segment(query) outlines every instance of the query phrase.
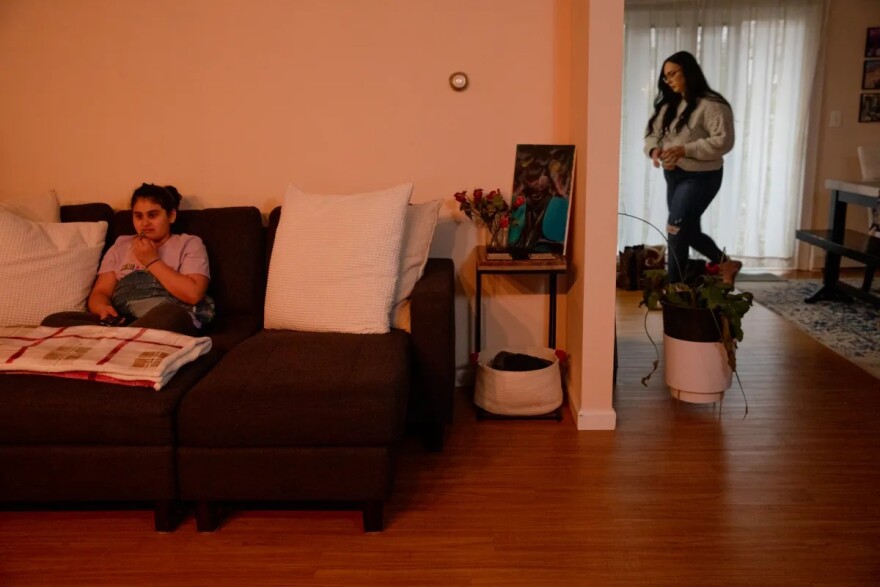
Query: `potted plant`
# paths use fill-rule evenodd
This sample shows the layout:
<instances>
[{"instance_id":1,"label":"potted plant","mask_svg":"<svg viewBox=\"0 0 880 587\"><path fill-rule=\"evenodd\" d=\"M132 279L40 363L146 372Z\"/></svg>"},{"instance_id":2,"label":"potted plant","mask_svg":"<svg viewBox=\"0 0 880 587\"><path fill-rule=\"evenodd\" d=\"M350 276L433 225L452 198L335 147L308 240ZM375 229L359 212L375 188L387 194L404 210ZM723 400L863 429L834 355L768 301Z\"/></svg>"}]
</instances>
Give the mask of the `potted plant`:
<instances>
[{"instance_id":1,"label":"potted plant","mask_svg":"<svg viewBox=\"0 0 880 587\"><path fill-rule=\"evenodd\" d=\"M681 400L700 403L719 401L730 384L736 368L736 344L743 340L742 319L753 304L753 293L737 292L718 275L704 274L688 280L684 283L670 283L667 270L646 270L643 275L643 298L640 303L650 310L663 309L665 377L671 394ZM645 386L658 365L659 356L651 372L641 381Z\"/></svg>"}]
</instances>

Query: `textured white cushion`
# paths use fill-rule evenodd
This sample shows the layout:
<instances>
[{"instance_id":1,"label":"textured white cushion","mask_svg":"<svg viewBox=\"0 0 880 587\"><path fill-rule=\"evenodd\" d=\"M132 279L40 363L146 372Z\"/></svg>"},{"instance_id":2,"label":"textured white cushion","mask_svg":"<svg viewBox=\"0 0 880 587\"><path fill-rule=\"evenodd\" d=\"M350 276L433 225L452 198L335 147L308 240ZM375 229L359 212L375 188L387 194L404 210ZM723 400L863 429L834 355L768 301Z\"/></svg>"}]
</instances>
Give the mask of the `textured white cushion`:
<instances>
[{"instance_id":1,"label":"textured white cushion","mask_svg":"<svg viewBox=\"0 0 880 587\"><path fill-rule=\"evenodd\" d=\"M416 283L422 277L427 261L441 203L440 199L428 202L407 206L405 234L401 254L401 267L392 310L392 326L410 332L409 299Z\"/></svg>"},{"instance_id":2,"label":"textured white cushion","mask_svg":"<svg viewBox=\"0 0 880 587\"><path fill-rule=\"evenodd\" d=\"M389 319L400 267L400 252L404 233L406 210L413 184L406 184L380 191L361 194L328 196L303 193L293 185L288 188L273 248L268 277L264 321L265 328L328 332L383 333L389 331Z\"/></svg>"},{"instance_id":3,"label":"textured white cushion","mask_svg":"<svg viewBox=\"0 0 880 587\"><path fill-rule=\"evenodd\" d=\"M0 280L3 290L0 300L0 326L37 325L49 314L62 311L84 311L89 293L95 279L107 229L107 222L75 223L46 223L29 221L0 208Z\"/></svg>"},{"instance_id":4,"label":"textured white cushion","mask_svg":"<svg viewBox=\"0 0 880 587\"><path fill-rule=\"evenodd\" d=\"M0 207L28 220L39 222L60 222L60 208L56 195L54 191L30 197L23 197L7 199L0 201Z\"/></svg>"}]
</instances>

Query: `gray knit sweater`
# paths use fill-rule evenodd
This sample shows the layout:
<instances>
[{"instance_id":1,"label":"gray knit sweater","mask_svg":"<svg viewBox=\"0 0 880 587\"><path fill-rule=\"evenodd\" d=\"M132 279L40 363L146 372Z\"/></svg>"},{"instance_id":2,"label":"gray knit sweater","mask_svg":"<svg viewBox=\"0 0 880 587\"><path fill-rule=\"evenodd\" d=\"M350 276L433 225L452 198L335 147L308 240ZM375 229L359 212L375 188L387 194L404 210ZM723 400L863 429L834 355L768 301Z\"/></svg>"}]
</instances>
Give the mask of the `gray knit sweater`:
<instances>
[{"instance_id":1,"label":"gray knit sweater","mask_svg":"<svg viewBox=\"0 0 880 587\"><path fill-rule=\"evenodd\" d=\"M670 125L669 132L660 140L660 136L663 116L668 105L662 106L654 122L651 133L645 138L645 154L649 156L652 149L684 145L686 155L677 162L678 167L687 171L710 171L720 169L723 164L722 156L730 151L734 144L734 128L732 111L726 104L707 99L700 99L687 124L680 132L674 131L677 121L687 104L683 99L679 105L676 117Z\"/></svg>"}]
</instances>

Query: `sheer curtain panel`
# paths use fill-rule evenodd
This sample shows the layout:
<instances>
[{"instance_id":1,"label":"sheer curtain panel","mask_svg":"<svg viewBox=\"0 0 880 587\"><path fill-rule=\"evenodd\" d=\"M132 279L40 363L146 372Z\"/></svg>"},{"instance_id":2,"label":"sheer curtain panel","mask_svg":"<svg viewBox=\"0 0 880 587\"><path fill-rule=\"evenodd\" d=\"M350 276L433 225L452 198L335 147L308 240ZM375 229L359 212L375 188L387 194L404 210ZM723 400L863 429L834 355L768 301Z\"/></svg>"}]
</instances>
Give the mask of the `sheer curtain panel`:
<instances>
[{"instance_id":1,"label":"sheer curtain panel","mask_svg":"<svg viewBox=\"0 0 880 587\"><path fill-rule=\"evenodd\" d=\"M711 86L727 98L732 105L735 120L736 146L725 158L723 187L703 217L703 229L723 248L752 268L791 268L795 251L794 235L802 196L810 95L818 55L823 14L823 0L689 0L667 1L628 0L626 5L619 211L646 219L665 232L666 220L665 183L661 169L655 169L642 151L645 126L652 110L663 59L682 49L695 54ZM661 242L663 237L640 221L620 216L619 246Z\"/></svg>"}]
</instances>

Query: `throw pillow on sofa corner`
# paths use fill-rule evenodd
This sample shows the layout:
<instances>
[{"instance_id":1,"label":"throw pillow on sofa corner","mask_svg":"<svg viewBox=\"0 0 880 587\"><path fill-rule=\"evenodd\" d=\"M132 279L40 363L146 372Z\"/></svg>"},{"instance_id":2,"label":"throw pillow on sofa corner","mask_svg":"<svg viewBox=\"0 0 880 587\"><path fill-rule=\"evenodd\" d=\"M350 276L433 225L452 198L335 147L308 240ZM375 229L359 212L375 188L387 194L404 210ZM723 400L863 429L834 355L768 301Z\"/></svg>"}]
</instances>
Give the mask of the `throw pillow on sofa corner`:
<instances>
[{"instance_id":1,"label":"throw pillow on sofa corner","mask_svg":"<svg viewBox=\"0 0 880 587\"><path fill-rule=\"evenodd\" d=\"M18 216L31 221L56 223L60 222L60 207L57 196L54 190L34 196L28 197L18 197L0 200L0 209L4 209Z\"/></svg>"},{"instance_id":2,"label":"throw pillow on sofa corner","mask_svg":"<svg viewBox=\"0 0 880 587\"><path fill-rule=\"evenodd\" d=\"M0 281L3 285L3 294L0 298L0 326L37 325L49 314L64 311L85 311L88 296L95 279L107 229L107 222L55 223L33 222L0 208L0 272Z\"/></svg>"},{"instance_id":3,"label":"throw pillow on sofa corner","mask_svg":"<svg viewBox=\"0 0 880 587\"><path fill-rule=\"evenodd\" d=\"M392 327L402 329L410 333L410 312L409 301L416 284L423 274L429 256L431 244L437 223L439 210L442 204L442 200L434 200L424 203L412 204L407 207L405 234L401 252L400 274L397 285L391 316Z\"/></svg>"},{"instance_id":4,"label":"throw pillow on sofa corner","mask_svg":"<svg viewBox=\"0 0 880 587\"><path fill-rule=\"evenodd\" d=\"M403 184L385 190L351 195L322 195L305 193L291 185L287 190L272 252L267 283L264 318L264 328L326 332L383 333L390 330L390 312L399 276L407 207L413 184Z\"/></svg>"}]
</instances>

